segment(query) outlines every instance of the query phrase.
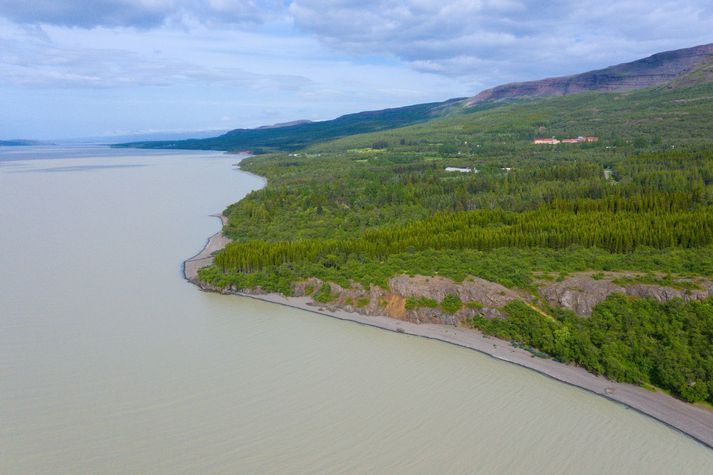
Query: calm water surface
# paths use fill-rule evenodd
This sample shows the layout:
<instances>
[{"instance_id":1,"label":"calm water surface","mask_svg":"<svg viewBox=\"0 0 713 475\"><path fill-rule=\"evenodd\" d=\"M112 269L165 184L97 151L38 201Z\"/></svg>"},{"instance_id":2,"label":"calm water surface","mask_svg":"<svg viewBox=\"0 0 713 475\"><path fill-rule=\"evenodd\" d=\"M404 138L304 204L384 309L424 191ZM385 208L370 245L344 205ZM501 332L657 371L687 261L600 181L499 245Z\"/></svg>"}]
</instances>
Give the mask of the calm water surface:
<instances>
[{"instance_id":1,"label":"calm water surface","mask_svg":"<svg viewBox=\"0 0 713 475\"><path fill-rule=\"evenodd\" d=\"M713 452L667 427L616 404L517 367L450 345L391 333L252 300L200 292L181 278L181 260L196 253L219 223L208 216L262 185L262 179L232 169L238 158L215 154L42 147L0 150L0 472L6 474L63 473L603 473L713 473Z\"/></svg>"}]
</instances>

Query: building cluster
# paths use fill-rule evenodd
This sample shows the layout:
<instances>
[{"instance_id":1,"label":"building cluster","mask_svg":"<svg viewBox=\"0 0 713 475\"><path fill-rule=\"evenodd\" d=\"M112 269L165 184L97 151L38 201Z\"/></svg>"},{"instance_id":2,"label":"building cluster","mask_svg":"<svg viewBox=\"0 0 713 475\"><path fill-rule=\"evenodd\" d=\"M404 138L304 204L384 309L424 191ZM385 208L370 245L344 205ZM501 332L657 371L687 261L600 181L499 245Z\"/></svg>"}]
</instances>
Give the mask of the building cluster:
<instances>
[{"instance_id":1,"label":"building cluster","mask_svg":"<svg viewBox=\"0 0 713 475\"><path fill-rule=\"evenodd\" d=\"M562 143L589 143L598 141L598 137L594 136L580 136L576 138L557 139L556 137L546 138L541 137L533 139L533 144L550 144L552 145Z\"/></svg>"}]
</instances>

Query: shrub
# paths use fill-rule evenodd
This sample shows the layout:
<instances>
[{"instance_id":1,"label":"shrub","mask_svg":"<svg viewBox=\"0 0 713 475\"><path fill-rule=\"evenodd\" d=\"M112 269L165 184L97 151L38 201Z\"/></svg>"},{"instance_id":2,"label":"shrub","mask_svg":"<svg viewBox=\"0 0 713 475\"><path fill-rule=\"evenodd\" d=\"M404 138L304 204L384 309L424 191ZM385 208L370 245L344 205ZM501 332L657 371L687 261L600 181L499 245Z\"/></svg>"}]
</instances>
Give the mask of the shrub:
<instances>
[{"instance_id":1,"label":"shrub","mask_svg":"<svg viewBox=\"0 0 713 475\"><path fill-rule=\"evenodd\" d=\"M441 308L446 312L450 314L454 314L462 308L462 302L458 296L454 294L448 294L441 303Z\"/></svg>"},{"instance_id":2,"label":"shrub","mask_svg":"<svg viewBox=\"0 0 713 475\"><path fill-rule=\"evenodd\" d=\"M321 303L327 303L335 299L335 297L332 293L330 284L324 283L320 288L313 296L314 300Z\"/></svg>"},{"instance_id":3,"label":"shrub","mask_svg":"<svg viewBox=\"0 0 713 475\"><path fill-rule=\"evenodd\" d=\"M414 310L418 308L424 307L429 308L435 308L438 306L438 302L436 300L424 297L407 297L405 307L408 310Z\"/></svg>"}]
</instances>

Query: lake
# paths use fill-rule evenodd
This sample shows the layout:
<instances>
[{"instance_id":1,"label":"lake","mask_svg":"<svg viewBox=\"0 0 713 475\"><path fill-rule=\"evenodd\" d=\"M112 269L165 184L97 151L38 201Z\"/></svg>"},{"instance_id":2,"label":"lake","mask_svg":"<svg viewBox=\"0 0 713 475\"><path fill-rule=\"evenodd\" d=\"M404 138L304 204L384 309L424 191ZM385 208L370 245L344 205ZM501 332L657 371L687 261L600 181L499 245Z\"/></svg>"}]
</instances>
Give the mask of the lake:
<instances>
[{"instance_id":1,"label":"lake","mask_svg":"<svg viewBox=\"0 0 713 475\"><path fill-rule=\"evenodd\" d=\"M5 474L70 473L623 473L713 473L713 451L662 424L615 403L516 366L462 348L380 330L246 298L204 293L182 279L181 262L196 253L220 225L213 215L265 183L261 178L239 171L233 166L241 157L208 152L118 150L98 147L0 147L0 455L0 472Z\"/></svg>"}]
</instances>

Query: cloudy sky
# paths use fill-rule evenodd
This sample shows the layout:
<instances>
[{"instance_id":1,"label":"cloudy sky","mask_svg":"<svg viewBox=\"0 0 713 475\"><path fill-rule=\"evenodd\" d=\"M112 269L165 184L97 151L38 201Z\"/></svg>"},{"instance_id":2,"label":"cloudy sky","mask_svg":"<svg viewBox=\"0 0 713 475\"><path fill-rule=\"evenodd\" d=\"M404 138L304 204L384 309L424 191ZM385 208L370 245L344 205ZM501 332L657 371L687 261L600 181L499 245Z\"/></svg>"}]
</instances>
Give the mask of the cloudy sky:
<instances>
[{"instance_id":1,"label":"cloudy sky","mask_svg":"<svg viewBox=\"0 0 713 475\"><path fill-rule=\"evenodd\" d=\"M62 138L161 131L212 130L249 127L297 119L327 119L346 113L473 95L485 88L506 82L579 72L631 60L661 51L713 42L713 3L709 0L597 0L556 0L545 2L523 0L0 0L0 138Z\"/></svg>"}]
</instances>

